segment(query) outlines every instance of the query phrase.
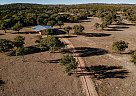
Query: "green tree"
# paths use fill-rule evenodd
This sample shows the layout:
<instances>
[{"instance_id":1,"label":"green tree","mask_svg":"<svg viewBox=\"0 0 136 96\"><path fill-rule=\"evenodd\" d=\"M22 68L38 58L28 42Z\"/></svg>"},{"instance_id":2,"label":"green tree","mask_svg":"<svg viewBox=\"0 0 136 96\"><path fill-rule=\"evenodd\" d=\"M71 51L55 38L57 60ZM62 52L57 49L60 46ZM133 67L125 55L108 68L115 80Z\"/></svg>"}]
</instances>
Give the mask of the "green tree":
<instances>
[{"instance_id":1,"label":"green tree","mask_svg":"<svg viewBox=\"0 0 136 96\"><path fill-rule=\"evenodd\" d=\"M54 31L51 29L46 29L41 31L41 35L48 35L46 36L50 35L54 35Z\"/></svg>"},{"instance_id":2,"label":"green tree","mask_svg":"<svg viewBox=\"0 0 136 96\"><path fill-rule=\"evenodd\" d=\"M136 63L136 51L134 51L131 56L132 60L131 60L135 65Z\"/></svg>"},{"instance_id":3,"label":"green tree","mask_svg":"<svg viewBox=\"0 0 136 96\"><path fill-rule=\"evenodd\" d=\"M12 28L13 30L18 31L18 34L21 28L22 30L22 24L19 22L15 24Z\"/></svg>"},{"instance_id":4,"label":"green tree","mask_svg":"<svg viewBox=\"0 0 136 96\"><path fill-rule=\"evenodd\" d=\"M21 36L17 36L14 40L14 46L17 48L15 50L16 56L20 55L24 55L25 54L27 49L24 47L25 41L24 43L25 37Z\"/></svg>"},{"instance_id":5,"label":"green tree","mask_svg":"<svg viewBox=\"0 0 136 96\"><path fill-rule=\"evenodd\" d=\"M95 23L94 26L96 30L100 27L100 24L99 23Z\"/></svg>"},{"instance_id":6,"label":"green tree","mask_svg":"<svg viewBox=\"0 0 136 96\"><path fill-rule=\"evenodd\" d=\"M14 48L14 43L12 41L5 39L0 39L0 52L5 52L9 50Z\"/></svg>"},{"instance_id":7,"label":"green tree","mask_svg":"<svg viewBox=\"0 0 136 96\"><path fill-rule=\"evenodd\" d=\"M66 27L63 28L63 29L66 33L67 31L68 36L71 29L72 31L72 27L68 26Z\"/></svg>"},{"instance_id":8,"label":"green tree","mask_svg":"<svg viewBox=\"0 0 136 96\"><path fill-rule=\"evenodd\" d=\"M60 21L58 21L57 25L61 28L63 25L64 27L64 22Z\"/></svg>"},{"instance_id":9,"label":"green tree","mask_svg":"<svg viewBox=\"0 0 136 96\"><path fill-rule=\"evenodd\" d=\"M48 21L47 25L53 27L56 23L56 22L52 20L53 21Z\"/></svg>"},{"instance_id":10,"label":"green tree","mask_svg":"<svg viewBox=\"0 0 136 96\"><path fill-rule=\"evenodd\" d=\"M62 47L64 47L64 45L57 37L53 36L48 36L44 38L40 38L37 40L35 41L37 42L39 47L49 49L50 51L51 52L52 52Z\"/></svg>"},{"instance_id":11,"label":"green tree","mask_svg":"<svg viewBox=\"0 0 136 96\"><path fill-rule=\"evenodd\" d=\"M25 37L21 36L16 36L18 37L14 38L14 43L15 47L20 48L18 47L23 47L24 43L25 45L24 39L25 41Z\"/></svg>"},{"instance_id":12,"label":"green tree","mask_svg":"<svg viewBox=\"0 0 136 96\"><path fill-rule=\"evenodd\" d=\"M61 58L60 62L65 68L65 72L69 74L70 74L73 72L71 71L77 68L77 63L75 59L76 58L72 58L74 57L70 55L65 55Z\"/></svg>"},{"instance_id":13,"label":"green tree","mask_svg":"<svg viewBox=\"0 0 136 96\"><path fill-rule=\"evenodd\" d=\"M8 28L7 23L3 21L0 25L0 29L3 30L4 30L5 34L7 29Z\"/></svg>"},{"instance_id":14,"label":"green tree","mask_svg":"<svg viewBox=\"0 0 136 96\"><path fill-rule=\"evenodd\" d=\"M113 42L112 49L120 53L124 51L125 51L126 48L128 48L128 43L124 41L120 40L121 41Z\"/></svg>"},{"instance_id":15,"label":"green tree","mask_svg":"<svg viewBox=\"0 0 136 96\"><path fill-rule=\"evenodd\" d=\"M74 25L73 30L74 28L74 33L78 35L82 33L84 29L84 26L80 25Z\"/></svg>"}]
</instances>

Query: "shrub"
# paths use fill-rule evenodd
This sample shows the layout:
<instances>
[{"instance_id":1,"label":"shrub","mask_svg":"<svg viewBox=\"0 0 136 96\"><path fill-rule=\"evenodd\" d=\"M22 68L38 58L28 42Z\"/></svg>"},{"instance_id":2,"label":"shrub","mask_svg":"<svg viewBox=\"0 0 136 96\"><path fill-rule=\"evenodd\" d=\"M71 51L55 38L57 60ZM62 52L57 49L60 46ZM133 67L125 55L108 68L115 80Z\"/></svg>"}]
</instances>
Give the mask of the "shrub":
<instances>
[{"instance_id":1,"label":"shrub","mask_svg":"<svg viewBox=\"0 0 136 96\"><path fill-rule=\"evenodd\" d=\"M126 48L128 48L128 43L124 41L120 40L121 41L113 42L112 49L120 53L124 51L125 51Z\"/></svg>"},{"instance_id":2,"label":"shrub","mask_svg":"<svg viewBox=\"0 0 136 96\"><path fill-rule=\"evenodd\" d=\"M76 69L77 67L77 63L75 59L76 58L72 58L74 57L70 55L64 55L60 61L60 62L64 67L65 65L65 72L69 74L73 71L72 70Z\"/></svg>"},{"instance_id":3,"label":"shrub","mask_svg":"<svg viewBox=\"0 0 136 96\"><path fill-rule=\"evenodd\" d=\"M64 27L63 30L68 33L69 36L69 31L72 30L72 27L68 26L66 27Z\"/></svg>"},{"instance_id":4,"label":"shrub","mask_svg":"<svg viewBox=\"0 0 136 96\"><path fill-rule=\"evenodd\" d=\"M25 41L24 43L25 37L21 36L17 36L14 40L14 46L18 48L18 47L22 47L25 43Z\"/></svg>"},{"instance_id":5,"label":"shrub","mask_svg":"<svg viewBox=\"0 0 136 96\"><path fill-rule=\"evenodd\" d=\"M53 36L49 36L44 38L38 38L40 39L35 41L38 43L38 47L43 48L48 48L51 52L60 48L60 47L64 47L64 45L57 37Z\"/></svg>"},{"instance_id":6,"label":"shrub","mask_svg":"<svg viewBox=\"0 0 136 96\"><path fill-rule=\"evenodd\" d=\"M14 45L12 41L5 39L0 39L0 52L5 52L15 47L14 46Z\"/></svg>"},{"instance_id":7,"label":"shrub","mask_svg":"<svg viewBox=\"0 0 136 96\"><path fill-rule=\"evenodd\" d=\"M132 56L132 60L131 60L135 65L136 63L136 51L133 52L131 58Z\"/></svg>"},{"instance_id":8,"label":"shrub","mask_svg":"<svg viewBox=\"0 0 136 96\"><path fill-rule=\"evenodd\" d=\"M76 25L72 28L74 29L74 33L78 35L82 34L83 30L84 30L84 26L80 25Z\"/></svg>"},{"instance_id":9,"label":"shrub","mask_svg":"<svg viewBox=\"0 0 136 96\"><path fill-rule=\"evenodd\" d=\"M99 23L95 23L94 26L96 30L100 27L100 24Z\"/></svg>"},{"instance_id":10,"label":"shrub","mask_svg":"<svg viewBox=\"0 0 136 96\"><path fill-rule=\"evenodd\" d=\"M23 25L19 22L15 24L12 28L14 30L19 32L20 30L20 28L21 30Z\"/></svg>"},{"instance_id":11,"label":"shrub","mask_svg":"<svg viewBox=\"0 0 136 96\"><path fill-rule=\"evenodd\" d=\"M25 55L28 53L29 53L29 49L24 47L19 47L15 50L14 54L15 52L16 56Z\"/></svg>"},{"instance_id":12,"label":"shrub","mask_svg":"<svg viewBox=\"0 0 136 96\"><path fill-rule=\"evenodd\" d=\"M50 29L46 29L41 31L41 35L55 35L54 30Z\"/></svg>"}]
</instances>

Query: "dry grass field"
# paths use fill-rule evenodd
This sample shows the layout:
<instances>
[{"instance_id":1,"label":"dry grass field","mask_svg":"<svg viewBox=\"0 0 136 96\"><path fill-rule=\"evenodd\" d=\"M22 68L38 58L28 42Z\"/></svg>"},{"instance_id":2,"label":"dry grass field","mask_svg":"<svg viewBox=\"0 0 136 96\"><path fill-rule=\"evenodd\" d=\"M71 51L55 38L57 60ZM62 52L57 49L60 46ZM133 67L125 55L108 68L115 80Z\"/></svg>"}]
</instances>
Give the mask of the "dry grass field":
<instances>
[{"instance_id":1,"label":"dry grass field","mask_svg":"<svg viewBox=\"0 0 136 96\"><path fill-rule=\"evenodd\" d=\"M129 51L136 49L136 26L127 21L124 21L125 24L119 25L111 25L110 28L103 30L95 30L93 25L96 23L101 23L100 18L92 17L80 23L65 23L65 26L73 26L77 24L80 24L84 26L86 35L68 38L73 44L76 48L75 51L81 55L85 61L88 70L91 70L90 78L92 78L95 83L96 89L99 95L100 96L136 96L136 66L130 62L131 57ZM63 67L58 64L57 60L61 58L62 54L59 53L51 54L47 52L41 52L43 53L38 53L27 55L25 57L25 62L21 61L24 59L21 57L10 57L0 52L0 78L6 82L1 88L0 95L3 96L84 96L79 79L74 76L67 76L63 71ZM117 54L112 51L112 43L119 40L124 40L129 43L129 47L124 54ZM34 43L37 37L37 34L20 34L26 37L26 46L34 45ZM12 39L19 34L13 34L7 33L4 35L0 35L0 38L5 38ZM4 33L1 29L0 34ZM46 62L48 59L51 63ZM29 30L27 29L22 30L23 31ZM82 74L87 76L88 74ZM44 60L45 62L40 62Z\"/></svg>"},{"instance_id":2,"label":"dry grass field","mask_svg":"<svg viewBox=\"0 0 136 96\"><path fill-rule=\"evenodd\" d=\"M82 25L85 26L85 32L88 34L84 36L73 37L75 38L69 38L69 39L76 47L76 52L79 52L85 61L86 65L88 70L91 70L91 73L90 78L93 78L94 81L96 86L97 91L99 95L100 96L136 96L136 70L136 66L132 63L130 62L131 56L129 53L131 50L135 50L136 48L136 26L135 26L129 22L125 21L123 22L127 24L117 25L111 25L110 28L102 31L100 30L94 30L93 24L102 22L97 18L91 18L86 22L81 22ZM112 51L112 44L114 41L118 41L119 40L123 40L129 43L129 47L124 54L117 54ZM72 27L72 24L68 24L66 25L71 25ZM85 74L83 75L87 75L89 74ZM92 53L93 51L93 55Z\"/></svg>"},{"instance_id":3,"label":"dry grass field","mask_svg":"<svg viewBox=\"0 0 136 96\"><path fill-rule=\"evenodd\" d=\"M0 53L0 80L1 80L5 81L0 83L5 83L0 86L0 96L84 96L84 94L82 91L80 82L78 77L73 76L69 76L65 73L63 72L64 70L64 68L60 65L58 61L62 56L62 54L58 53L52 54L54 53L44 52L40 52L42 53L38 53L26 55L24 56L24 60L22 56L14 57L16 56L8 56L4 53ZM35 40L36 40L38 36L37 35L39 34L11 34L12 31L7 31L9 32L4 35L1 35L0 38L3 38L12 39L19 35L24 36L26 40L24 41L26 42L25 46L30 46L35 44ZM24 28L21 32L29 31L29 28ZM0 33L3 34L5 33L1 30Z\"/></svg>"}]
</instances>

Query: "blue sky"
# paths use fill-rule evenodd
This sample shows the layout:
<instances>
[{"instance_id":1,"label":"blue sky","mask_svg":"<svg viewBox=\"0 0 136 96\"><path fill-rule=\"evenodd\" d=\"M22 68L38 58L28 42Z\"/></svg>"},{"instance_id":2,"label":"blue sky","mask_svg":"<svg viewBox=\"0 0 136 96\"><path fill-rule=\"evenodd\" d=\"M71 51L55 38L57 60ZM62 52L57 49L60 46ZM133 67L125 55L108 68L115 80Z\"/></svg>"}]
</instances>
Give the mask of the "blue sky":
<instances>
[{"instance_id":1,"label":"blue sky","mask_svg":"<svg viewBox=\"0 0 136 96\"><path fill-rule=\"evenodd\" d=\"M15 3L31 3L46 4L76 4L91 3L119 3L132 4L136 4L136 0L0 0L0 4L4 4Z\"/></svg>"}]
</instances>

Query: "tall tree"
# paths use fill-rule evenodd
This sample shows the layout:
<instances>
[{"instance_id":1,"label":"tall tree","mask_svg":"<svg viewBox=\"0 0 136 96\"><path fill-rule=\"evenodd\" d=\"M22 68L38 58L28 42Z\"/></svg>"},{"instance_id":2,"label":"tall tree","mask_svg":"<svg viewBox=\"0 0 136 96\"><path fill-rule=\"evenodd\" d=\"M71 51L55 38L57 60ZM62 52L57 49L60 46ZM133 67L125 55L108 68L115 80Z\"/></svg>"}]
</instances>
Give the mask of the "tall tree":
<instances>
[{"instance_id":1,"label":"tall tree","mask_svg":"<svg viewBox=\"0 0 136 96\"><path fill-rule=\"evenodd\" d=\"M66 33L67 31L68 36L69 35L69 31L72 30L72 27L68 26L66 27L63 28L63 29Z\"/></svg>"},{"instance_id":2,"label":"tall tree","mask_svg":"<svg viewBox=\"0 0 136 96\"><path fill-rule=\"evenodd\" d=\"M76 25L72 28L74 29L74 33L78 35L79 35L83 32L84 28L84 26L80 25Z\"/></svg>"},{"instance_id":3,"label":"tall tree","mask_svg":"<svg viewBox=\"0 0 136 96\"><path fill-rule=\"evenodd\" d=\"M4 22L4 21L0 24L0 28L2 31L3 29L6 34L6 31L8 27L8 26L7 22Z\"/></svg>"},{"instance_id":4,"label":"tall tree","mask_svg":"<svg viewBox=\"0 0 136 96\"><path fill-rule=\"evenodd\" d=\"M12 28L13 30L18 31L18 34L21 28L22 30L22 24L19 22L15 24Z\"/></svg>"}]
</instances>

